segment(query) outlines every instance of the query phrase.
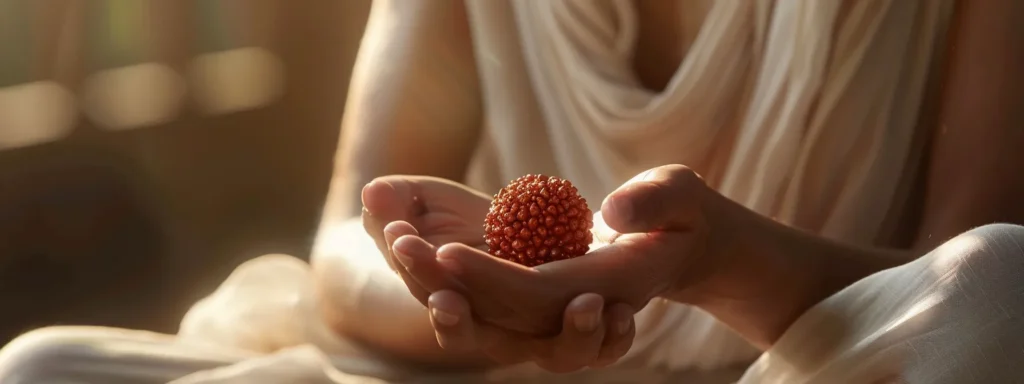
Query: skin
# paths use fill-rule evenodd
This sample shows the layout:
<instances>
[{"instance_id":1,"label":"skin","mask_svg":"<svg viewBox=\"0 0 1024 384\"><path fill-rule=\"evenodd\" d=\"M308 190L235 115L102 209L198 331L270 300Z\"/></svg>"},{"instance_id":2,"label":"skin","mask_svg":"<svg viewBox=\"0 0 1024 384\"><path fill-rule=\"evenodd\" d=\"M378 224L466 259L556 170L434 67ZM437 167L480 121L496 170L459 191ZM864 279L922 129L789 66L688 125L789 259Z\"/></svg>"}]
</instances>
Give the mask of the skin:
<instances>
[{"instance_id":1,"label":"skin","mask_svg":"<svg viewBox=\"0 0 1024 384\"><path fill-rule=\"evenodd\" d=\"M477 327L495 326L515 331L524 339L541 339L560 330L559 315L567 303L582 292L593 292L611 301L641 308L651 299L660 297L704 308L746 337L751 342L766 349L798 315L825 296L871 272L894 266L904 261L902 253L854 247L829 241L790 228L756 214L710 190L692 170L680 165L659 167L640 175L607 197L595 226L598 239L607 244L581 258L529 268L491 257L477 248L454 243L434 248L412 233L396 239L392 248L403 255L398 259L412 279L404 279L412 291L432 292L439 296L427 296L426 305L466 322L462 327L448 326L437 327L440 339L451 345L472 348ZM820 254L833 255L824 263Z\"/></svg>"},{"instance_id":2,"label":"skin","mask_svg":"<svg viewBox=\"0 0 1024 384\"><path fill-rule=\"evenodd\" d=\"M381 233L375 239L389 263L406 283L415 299L433 309L430 302L444 299L444 294L432 295L434 285L423 287L412 285L414 273L408 255L427 258L433 263L423 263L415 269L415 273L430 272L430 276L452 282L449 277L439 275L440 268L433 257L439 247L458 243L479 252L486 248L483 242L483 229L479 221L489 210L490 198L459 184L434 177L400 176L380 177L363 190L366 211L363 215L363 223L368 233ZM615 361L628 350L633 338L632 317L635 311L626 303L606 304L603 296L590 293L576 293L560 304L559 311L547 319L557 323L549 333L550 337L530 337L531 329L481 325L473 330L471 344L464 338L437 340L445 350L472 353L479 351L490 362L505 364L533 361L552 371L570 371L585 366L601 366ZM444 314L434 313L431 317L437 326L456 325L448 322ZM532 295L518 295L525 298Z\"/></svg>"},{"instance_id":3,"label":"skin","mask_svg":"<svg viewBox=\"0 0 1024 384\"><path fill-rule=\"evenodd\" d=\"M430 338L429 343L407 343L389 352L404 351L414 362L425 357L413 354L423 344L437 349L439 341L445 352L438 350L425 358L433 358L435 367L440 363L464 368L535 361L552 371L574 370L584 366L600 366L615 361L628 350L633 338L632 318L634 310L623 302L606 305L603 296L583 293L561 304L564 310L552 318L560 324L557 336L548 338L530 338L521 333L498 327L481 327L475 330L473 348L465 348L442 339L436 341L432 332L426 333ZM410 176L390 176L379 178L364 188L363 198L366 209L363 215L363 227L372 234L378 248L403 281L412 281L406 262L399 261L402 255L430 253L446 244L464 244L484 250L482 225L478 221L489 210L490 198L457 183L434 177ZM371 331L391 328L380 323L381 319L373 319L377 322L370 332L363 328L352 327L349 336L356 335L372 338L393 333ZM424 289L411 289L411 302L419 308L429 304L431 293ZM426 313L406 313L415 317L397 316L411 323L403 326L431 326L426 322L419 323L415 320L429 318ZM393 303L397 299L381 297L382 302ZM433 316L441 321L437 324L444 325L446 317ZM388 317L395 318L394 313L387 313ZM352 323L350 318L341 324ZM414 236L418 241L408 242ZM459 360L451 356L463 356Z\"/></svg>"},{"instance_id":4,"label":"skin","mask_svg":"<svg viewBox=\"0 0 1024 384\"><path fill-rule=\"evenodd\" d=\"M312 257L314 276L321 291L323 316L336 332L363 343L398 361L435 366L462 368L480 366L489 362L475 354L446 353L438 346L432 329L420 304L408 297L394 297L390 291L368 293L366 300L381 304L373 311L364 311L341 293L346 290L335 288L335 282L349 280L343 249L325 245L338 226L349 218L359 217L362 209L361 192L364 186L376 177L392 174L421 174L456 180L460 179L472 153L479 130L481 117L480 94L464 6L462 0L416 1L381 0L373 2L363 43L354 69L330 191L323 211L316 249ZM373 329L403 330L399 332L381 333ZM380 231L372 233L377 237L383 236ZM425 319L410 322L408 318Z\"/></svg>"},{"instance_id":5,"label":"skin","mask_svg":"<svg viewBox=\"0 0 1024 384\"><path fill-rule=\"evenodd\" d=\"M362 208L361 193L363 187L376 177L395 174L428 175L451 180L461 180L476 144L482 122L481 94L465 7L462 0L416 1L383 0L374 1L363 41L355 66L348 96L329 200L324 212L326 221L331 222L359 216Z\"/></svg>"},{"instance_id":6,"label":"skin","mask_svg":"<svg viewBox=\"0 0 1024 384\"><path fill-rule=\"evenodd\" d=\"M925 205L910 249L869 248L837 243L772 222L722 198L699 183L692 170L676 166L657 170L654 179L630 182L607 199L602 213L613 244L603 249L602 263L564 263L533 272L494 261L471 247L432 242L408 220L398 218L382 246L416 298L431 308L431 323L417 329L429 337L374 344L410 360L475 365L502 359L484 358L472 351L520 351L523 345L535 346L513 357L531 359L554 371L566 371L602 361L602 344L548 336L563 324L550 319L566 317L567 306L582 295L585 308L597 306L585 292L599 293L608 302L625 302L638 311L647 298L659 296L703 307L763 349L769 347L801 313L825 297L874 272L904 263L951 237L976 226L993 222L1024 222L1024 209L1019 198L1024 190L1024 152L1017 148L1024 140L1024 111L1015 104L1024 99L1024 74L1015 69L1024 67L1024 25L1018 23L1024 4L1010 0L961 2L956 14L939 122L936 126L922 195ZM384 0L375 6L369 33L386 28L399 30L391 44L363 49L357 71L368 81L352 88L339 167L324 218L325 227L357 212L363 192L362 186L375 176L394 174L430 175L460 180L477 134L480 113L476 80L461 1L409 3L400 8ZM692 272L662 275L656 285L589 286L559 284L567 275L600 274L630 252L663 255L653 258L648 270ZM544 287L530 303L505 300L489 306L515 283L519 288ZM338 331L372 341L374 335L359 324L359 316L350 316ZM415 150L402 149L401 155L368 145L372 142L430 143ZM572 348L592 361L568 361L557 349ZM481 337L487 327L506 331L504 340ZM509 308L529 310L530 317L508 318ZM449 349L443 353L429 345L435 335ZM395 249L412 261L410 269L393 254ZM816 261L822 252L836 256L828 264ZM676 206L670 210L651 209L654 202ZM444 108L431 107L430 100L446 100ZM388 23L384 15L391 14L404 23ZM603 317L605 329L619 320ZM335 277L321 267L321 277ZM383 239L383 229L370 235ZM393 309L415 313L409 306ZM501 275L511 280L485 279ZM659 75L648 76L656 86ZM437 55L426 54L442 47Z\"/></svg>"}]
</instances>

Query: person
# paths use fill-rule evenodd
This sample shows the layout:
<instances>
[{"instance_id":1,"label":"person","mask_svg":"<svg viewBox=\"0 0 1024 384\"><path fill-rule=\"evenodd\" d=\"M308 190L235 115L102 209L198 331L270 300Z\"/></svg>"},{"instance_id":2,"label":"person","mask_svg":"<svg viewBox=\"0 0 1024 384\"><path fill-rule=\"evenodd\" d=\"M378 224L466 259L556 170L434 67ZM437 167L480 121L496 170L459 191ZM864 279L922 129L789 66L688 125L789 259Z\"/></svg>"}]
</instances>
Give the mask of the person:
<instances>
[{"instance_id":1,"label":"person","mask_svg":"<svg viewBox=\"0 0 1024 384\"><path fill-rule=\"evenodd\" d=\"M1019 226L983 224L1022 221L1021 192L1020 114L1012 107L1024 88L1020 74L1008 70L1023 61L1018 2L886 1L693 1L399 2L375 1L345 115L342 145L311 267L288 258L269 256L241 265L222 288L192 308L176 337L121 330L47 329L26 334L0 351L0 377L141 377L178 383L273 382L349 382L370 377L452 381L668 381L765 383L866 382L1011 382L1017 380L1012 364L1022 353L1020 288L1024 232ZM605 244L584 257L527 270L485 256L471 247L481 242L479 223L489 198L507 180L529 173L557 175L570 179L599 213L596 235ZM544 375L533 367L559 372L607 366L563 376ZM93 361L87 371L70 362Z\"/></svg>"}]
</instances>

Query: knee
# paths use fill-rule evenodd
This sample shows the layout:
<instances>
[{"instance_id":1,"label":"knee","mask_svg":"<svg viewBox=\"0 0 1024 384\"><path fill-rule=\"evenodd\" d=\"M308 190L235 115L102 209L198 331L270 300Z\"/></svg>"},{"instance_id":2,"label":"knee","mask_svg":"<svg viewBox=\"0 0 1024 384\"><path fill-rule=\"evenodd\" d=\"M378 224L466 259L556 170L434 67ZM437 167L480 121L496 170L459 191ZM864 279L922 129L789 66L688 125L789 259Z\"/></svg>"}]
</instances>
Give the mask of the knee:
<instances>
[{"instance_id":1,"label":"knee","mask_svg":"<svg viewBox=\"0 0 1024 384\"><path fill-rule=\"evenodd\" d=\"M965 233L988 240L995 241L1019 241L1020 239L1024 239L1024 226L1014 224L998 223L977 227Z\"/></svg>"},{"instance_id":2,"label":"knee","mask_svg":"<svg viewBox=\"0 0 1024 384\"><path fill-rule=\"evenodd\" d=\"M966 280L975 281L985 286L999 285L1005 288L1005 284L1011 283L1024 285L1024 226L1008 224L990 224L973 229L952 239L935 250L932 254L932 264L940 270L955 274L956 280L962 283Z\"/></svg>"},{"instance_id":3,"label":"knee","mask_svg":"<svg viewBox=\"0 0 1024 384\"><path fill-rule=\"evenodd\" d=\"M91 349L88 343L78 337L67 327L49 327L31 331L16 338L0 350L0 382L5 383L32 382L52 382L65 375L67 369L81 362L88 361L88 356Z\"/></svg>"},{"instance_id":4,"label":"knee","mask_svg":"<svg viewBox=\"0 0 1024 384\"><path fill-rule=\"evenodd\" d=\"M946 248L959 254L963 257L971 259L964 261L979 262L988 262L994 259L1003 259L1008 262L1017 261L1024 258L1024 226L1009 224L989 224L972 229L952 239L939 249Z\"/></svg>"},{"instance_id":5,"label":"knee","mask_svg":"<svg viewBox=\"0 0 1024 384\"><path fill-rule=\"evenodd\" d=\"M1024 226L1005 224L992 224L973 229L952 239L929 254L918 275L909 277L923 280L922 296L916 298L911 309L916 322L907 322L909 329L917 329L921 336L908 340L907 345L926 343L931 346L941 346L925 355L918 354L919 359L927 357L931 363L911 365L905 375L909 378L930 378L922 381L936 382L936 377L942 377L942 382L1004 382L985 376L1017 371L1011 362L1019 361L1024 353L1018 346L1024 345L1024 334L1019 331L1024 323L1024 303L1020 298L1020 292L1024 291ZM945 368L938 375L933 368L939 366ZM979 365L987 368L982 371L976 370Z\"/></svg>"}]
</instances>

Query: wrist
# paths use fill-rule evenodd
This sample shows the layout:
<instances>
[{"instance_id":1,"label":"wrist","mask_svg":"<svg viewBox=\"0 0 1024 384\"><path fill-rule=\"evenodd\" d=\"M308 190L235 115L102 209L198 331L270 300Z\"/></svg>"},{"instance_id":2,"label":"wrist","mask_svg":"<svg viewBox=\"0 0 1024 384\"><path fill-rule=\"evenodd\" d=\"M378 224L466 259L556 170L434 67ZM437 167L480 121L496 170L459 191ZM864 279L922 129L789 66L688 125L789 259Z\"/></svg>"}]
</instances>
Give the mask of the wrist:
<instances>
[{"instance_id":1,"label":"wrist","mask_svg":"<svg viewBox=\"0 0 1024 384\"><path fill-rule=\"evenodd\" d=\"M698 280L682 281L669 299L700 307L728 325L758 347L767 349L809 308L850 284L877 271L897 265L902 259L890 252L848 246L790 227L758 214L709 189L705 200L706 236L703 242L704 278Z\"/></svg>"}]
</instances>

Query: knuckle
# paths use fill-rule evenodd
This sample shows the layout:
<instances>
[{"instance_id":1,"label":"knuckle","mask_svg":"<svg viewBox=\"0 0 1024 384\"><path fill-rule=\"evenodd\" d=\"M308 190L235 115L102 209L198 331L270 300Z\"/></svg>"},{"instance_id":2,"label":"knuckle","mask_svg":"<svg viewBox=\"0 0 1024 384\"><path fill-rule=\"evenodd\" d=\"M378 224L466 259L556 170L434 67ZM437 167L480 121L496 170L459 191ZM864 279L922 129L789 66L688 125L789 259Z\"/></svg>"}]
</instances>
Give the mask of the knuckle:
<instances>
[{"instance_id":1,"label":"knuckle","mask_svg":"<svg viewBox=\"0 0 1024 384\"><path fill-rule=\"evenodd\" d=\"M666 175L671 182L673 186L683 191L690 191L698 188L702 188L705 184L704 179L696 172L690 168L682 165L675 164L665 166L664 169Z\"/></svg>"}]
</instances>

